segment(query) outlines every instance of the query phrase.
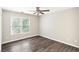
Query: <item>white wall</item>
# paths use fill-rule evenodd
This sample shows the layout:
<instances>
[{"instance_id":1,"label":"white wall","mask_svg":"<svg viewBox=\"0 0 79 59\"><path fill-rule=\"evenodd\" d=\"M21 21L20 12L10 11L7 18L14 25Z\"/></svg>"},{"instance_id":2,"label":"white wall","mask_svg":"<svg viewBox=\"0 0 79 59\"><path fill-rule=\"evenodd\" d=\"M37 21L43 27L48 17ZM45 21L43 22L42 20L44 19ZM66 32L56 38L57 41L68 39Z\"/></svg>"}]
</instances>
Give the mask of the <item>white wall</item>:
<instances>
[{"instance_id":1,"label":"white wall","mask_svg":"<svg viewBox=\"0 0 79 59\"><path fill-rule=\"evenodd\" d=\"M72 8L58 12L44 15L40 17L40 35L48 38L54 40L68 44L79 48L79 8Z\"/></svg>"},{"instance_id":2,"label":"white wall","mask_svg":"<svg viewBox=\"0 0 79 59\"><path fill-rule=\"evenodd\" d=\"M0 52L1 50L1 46L2 34L2 9L0 7Z\"/></svg>"},{"instance_id":3,"label":"white wall","mask_svg":"<svg viewBox=\"0 0 79 59\"><path fill-rule=\"evenodd\" d=\"M13 41L18 40L25 38L26 38L38 35L38 17L33 15L26 14L15 12L4 10L3 11L2 19L3 17L2 22L2 26L3 32L2 30L3 33L2 39L3 37L2 42L3 43L5 43ZM29 33L19 34L15 35L11 35L10 30L10 21L12 16L17 16L21 17L28 16L30 19L30 32Z\"/></svg>"}]
</instances>

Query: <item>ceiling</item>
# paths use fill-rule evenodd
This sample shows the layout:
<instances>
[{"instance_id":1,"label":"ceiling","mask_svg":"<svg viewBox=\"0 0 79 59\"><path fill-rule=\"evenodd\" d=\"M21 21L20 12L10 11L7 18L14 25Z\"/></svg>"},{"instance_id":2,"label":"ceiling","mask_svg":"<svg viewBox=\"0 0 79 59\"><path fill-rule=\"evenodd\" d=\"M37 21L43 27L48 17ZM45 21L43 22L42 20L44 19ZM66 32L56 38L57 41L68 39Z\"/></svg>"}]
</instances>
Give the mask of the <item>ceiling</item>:
<instances>
[{"instance_id":1,"label":"ceiling","mask_svg":"<svg viewBox=\"0 0 79 59\"><path fill-rule=\"evenodd\" d=\"M36 9L34 8L36 7L4 7L3 9L12 11L21 12L34 15L35 14L33 14ZM40 7L40 9L44 10L45 9L49 9L51 11L49 12L45 12L45 14L53 12L54 13L58 11L60 11L71 8L72 7Z\"/></svg>"}]
</instances>

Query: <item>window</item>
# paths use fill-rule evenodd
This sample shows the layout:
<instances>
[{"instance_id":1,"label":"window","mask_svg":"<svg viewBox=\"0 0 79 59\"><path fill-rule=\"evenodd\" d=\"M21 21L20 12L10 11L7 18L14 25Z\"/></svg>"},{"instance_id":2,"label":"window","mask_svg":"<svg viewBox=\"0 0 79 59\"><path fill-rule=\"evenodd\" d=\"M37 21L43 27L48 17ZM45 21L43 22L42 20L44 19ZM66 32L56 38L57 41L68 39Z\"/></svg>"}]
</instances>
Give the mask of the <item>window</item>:
<instances>
[{"instance_id":1,"label":"window","mask_svg":"<svg viewBox=\"0 0 79 59\"><path fill-rule=\"evenodd\" d=\"M30 25L28 17L12 17L11 22L11 34L17 34L22 33L29 32L29 23Z\"/></svg>"}]
</instances>

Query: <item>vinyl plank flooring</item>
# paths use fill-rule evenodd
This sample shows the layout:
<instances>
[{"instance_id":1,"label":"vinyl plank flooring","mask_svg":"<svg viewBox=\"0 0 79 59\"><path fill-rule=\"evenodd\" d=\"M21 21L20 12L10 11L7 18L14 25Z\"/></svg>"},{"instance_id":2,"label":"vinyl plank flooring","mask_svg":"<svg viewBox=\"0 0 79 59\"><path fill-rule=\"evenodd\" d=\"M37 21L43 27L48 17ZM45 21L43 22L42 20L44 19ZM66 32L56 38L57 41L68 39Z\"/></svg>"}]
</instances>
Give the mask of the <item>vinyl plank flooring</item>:
<instances>
[{"instance_id":1,"label":"vinyl plank flooring","mask_svg":"<svg viewBox=\"0 0 79 59\"><path fill-rule=\"evenodd\" d=\"M9 43L5 44L2 45L2 52L79 52L79 48L78 48L71 46L58 42L57 42L53 40L48 39L40 36L36 36L34 37L28 38L21 40Z\"/></svg>"}]
</instances>

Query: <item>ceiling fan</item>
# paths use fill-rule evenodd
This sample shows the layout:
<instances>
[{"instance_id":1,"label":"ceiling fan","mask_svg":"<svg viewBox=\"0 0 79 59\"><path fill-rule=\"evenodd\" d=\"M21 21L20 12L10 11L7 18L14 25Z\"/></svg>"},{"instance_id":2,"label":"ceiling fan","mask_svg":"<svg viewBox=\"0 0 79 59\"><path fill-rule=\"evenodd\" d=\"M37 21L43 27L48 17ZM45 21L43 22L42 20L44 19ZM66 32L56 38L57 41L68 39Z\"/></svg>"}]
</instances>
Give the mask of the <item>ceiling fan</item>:
<instances>
[{"instance_id":1,"label":"ceiling fan","mask_svg":"<svg viewBox=\"0 0 79 59\"><path fill-rule=\"evenodd\" d=\"M40 10L40 7L36 7L36 9L34 13L32 14L41 15L39 14L44 14L44 12L49 12L51 10Z\"/></svg>"}]
</instances>

